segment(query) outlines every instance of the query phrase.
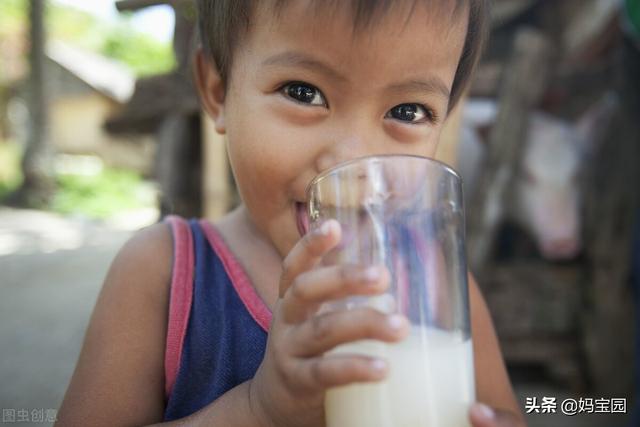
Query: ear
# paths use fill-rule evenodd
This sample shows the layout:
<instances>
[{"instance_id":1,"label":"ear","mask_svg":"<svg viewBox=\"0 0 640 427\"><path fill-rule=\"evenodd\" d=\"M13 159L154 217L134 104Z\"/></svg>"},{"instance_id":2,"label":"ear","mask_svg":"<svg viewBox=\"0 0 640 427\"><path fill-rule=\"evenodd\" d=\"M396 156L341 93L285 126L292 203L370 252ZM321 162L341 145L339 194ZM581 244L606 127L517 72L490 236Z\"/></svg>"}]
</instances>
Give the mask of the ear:
<instances>
[{"instance_id":1,"label":"ear","mask_svg":"<svg viewBox=\"0 0 640 427\"><path fill-rule=\"evenodd\" d=\"M215 125L215 130L220 134L226 133L225 120L225 89L224 84L216 66L213 61L208 59L201 47L197 49L194 60L194 78L196 86L202 106L213 121Z\"/></svg>"},{"instance_id":2,"label":"ear","mask_svg":"<svg viewBox=\"0 0 640 427\"><path fill-rule=\"evenodd\" d=\"M611 91L608 91L583 114L578 120L575 126L578 138L579 152L584 155L588 156L595 150L598 143L602 141L604 135L611 122L614 115L619 105L618 95Z\"/></svg>"}]
</instances>

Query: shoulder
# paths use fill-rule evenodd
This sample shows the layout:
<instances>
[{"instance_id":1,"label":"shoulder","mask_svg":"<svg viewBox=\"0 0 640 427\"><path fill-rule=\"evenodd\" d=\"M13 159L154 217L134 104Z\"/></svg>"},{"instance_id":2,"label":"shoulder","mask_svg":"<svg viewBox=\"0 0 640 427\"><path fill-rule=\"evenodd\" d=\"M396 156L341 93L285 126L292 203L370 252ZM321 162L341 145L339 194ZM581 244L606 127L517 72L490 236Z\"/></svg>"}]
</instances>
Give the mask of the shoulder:
<instances>
[{"instance_id":1,"label":"shoulder","mask_svg":"<svg viewBox=\"0 0 640 427\"><path fill-rule=\"evenodd\" d=\"M170 225L164 222L160 222L138 231L126 242L114 258L103 286L101 294L114 293L131 298L141 298L145 303L145 308L152 304L156 310L168 310L170 288L173 259L173 239ZM145 297L150 299L145 301Z\"/></svg>"},{"instance_id":2,"label":"shoulder","mask_svg":"<svg viewBox=\"0 0 640 427\"><path fill-rule=\"evenodd\" d=\"M124 280L115 282L146 288L150 291L162 287L170 285L173 255L173 241L172 232L169 224L162 222L145 228L139 231L126 242L114 259L109 274L111 276L116 275ZM114 282L108 280L104 285L108 285Z\"/></svg>"}]
</instances>

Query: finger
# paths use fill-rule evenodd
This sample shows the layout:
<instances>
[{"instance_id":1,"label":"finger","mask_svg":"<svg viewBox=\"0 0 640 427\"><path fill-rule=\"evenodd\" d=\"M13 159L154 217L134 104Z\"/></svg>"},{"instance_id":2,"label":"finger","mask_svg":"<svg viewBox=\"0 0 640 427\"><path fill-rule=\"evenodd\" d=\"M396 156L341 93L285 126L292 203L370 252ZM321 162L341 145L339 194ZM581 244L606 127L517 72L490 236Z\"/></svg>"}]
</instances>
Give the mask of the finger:
<instances>
[{"instance_id":1,"label":"finger","mask_svg":"<svg viewBox=\"0 0 640 427\"><path fill-rule=\"evenodd\" d=\"M356 382L373 382L382 380L387 376L388 366L386 360L356 355L333 355L308 359L299 359L290 379L295 387L310 390L323 390L332 387L340 386Z\"/></svg>"},{"instance_id":2,"label":"finger","mask_svg":"<svg viewBox=\"0 0 640 427\"><path fill-rule=\"evenodd\" d=\"M339 299L352 295L374 295L383 292L389 285L390 277L387 269L381 266L373 266L366 268L355 265L341 265L321 268L305 272L296 277L284 296L282 303L282 310L285 321L291 323L297 323L306 319L316 312L322 302Z\"/></svg>"},{"instance_id":3,"label":"finger","mask_svg":"<svg viewBox=\"0 0 640 427\"><path fill-rule=\"evenodd\" d=\"M341 234L340 225L336 220L330 219L325 222L313 231L306 234L297 242L283 261L283 271L280 282L279 289L279 295L282 298L293 281L299 274L314 267L327 252L340 242Z\"/></svg>"},{"instance_id":4,"label":"finger","mask_svg":"<svg viewBox=\"0 0 640 427\"><path fill-rule=\"evenodd\" d=\"M521 419L511 412L492 408L485 404L480 403L476 403L469 409L469 416L473 427L524 427L525 423Z\"/></svg>"},{"instance_id":5,"label":"finger","mask_svg":"<svg viewBox=\"0 0 640 427\"><path fill-rule=\"evenodd\" d=\"M372 308L360 308L349 310L341 310L314 316L298 326L292 332L291 338L293 343L292 354L299 357L308 357L318 355L330 350L339 345L349 342L367 339L372 339L387 342L397 342L406 336L409 330L408 320L403 315L388 315Z\"/></svg>"}]
</instances>

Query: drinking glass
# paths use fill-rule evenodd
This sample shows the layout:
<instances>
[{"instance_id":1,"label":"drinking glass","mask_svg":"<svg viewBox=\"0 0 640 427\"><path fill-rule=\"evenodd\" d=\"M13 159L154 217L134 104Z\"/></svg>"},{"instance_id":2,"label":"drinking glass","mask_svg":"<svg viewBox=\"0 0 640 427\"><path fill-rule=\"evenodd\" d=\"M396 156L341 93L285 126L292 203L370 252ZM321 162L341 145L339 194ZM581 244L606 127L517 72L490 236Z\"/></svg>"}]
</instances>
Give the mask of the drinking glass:
<instances>
[{"instance_id":1,"label":"drinking glass","mask_svg":"<svg viewBox=\"0 0 640 427\"><path fill-rule=\"evenodd\" d=\"M440 162L424 157L408 155L383 155L364 157L343 163L322 173L313 180L307 188L306 227L314 229L330 218L341 223L342 235L340 243L322 258L321 265L349 264L386 266L391 276L391 283L387 293L373 297L354 296L325 305L322 310L348 310L367 305L387 313L403 313L411 323L409 337L398 343L390 344L375 340L362 340L338 346L331 353L360 354L387 359L390 372L385 380L375 383L357 383L328 390L325 401L327 427L468 427L468 408L475 399L472 346L470 328L461 178L451 168Z\"/></svg>"}]
</instances>

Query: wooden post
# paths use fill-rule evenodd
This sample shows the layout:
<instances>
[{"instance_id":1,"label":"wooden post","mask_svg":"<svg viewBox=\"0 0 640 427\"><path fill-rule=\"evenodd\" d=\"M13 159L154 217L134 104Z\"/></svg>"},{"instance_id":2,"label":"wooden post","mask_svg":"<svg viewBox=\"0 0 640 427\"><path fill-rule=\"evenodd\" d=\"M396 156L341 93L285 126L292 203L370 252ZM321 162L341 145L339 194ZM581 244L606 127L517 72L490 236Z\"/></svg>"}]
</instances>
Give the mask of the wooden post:
<instances>
[{"instance_id":1,"label":"wooden post","mask_svg":"<svg viewBox=\"0 0 640 427\"><path fill-rule=\"evenodd\" d=\"M640 53L630 40L626 40L617 57L617 87L621 100L621 106L596 156L586 183L585 200L585 248L589 262L584 272L585 280L582 325L587 366L594 391L605 396L630 396L633 385L633 350L634 334L640 333L634 329L634 296L629 282L633 244L634 227L640 226L636 221L640 207L640 194L636 185L640 182L640 170L636 160L640 158L640 126L638 122L640 115Z\"/></svg>"},{"instance_id":2,"label":"wooden post","mask_svg":"<svg viewBox=\"0 0 640 427\"><path fill-rule=\"evenodd\" d=\"M522 29L516 35L513 52L510 62L506 68L501 91L498 116L489 138L487 160L483 168L475 198L467 210L469 261L471 267L478 275L482 271L491 252L497 228L502 217L510 185L517 169L527 131L529 112L539 101L543 93L549 73L551 56L551 46L544 34L532 29Z\"/></svg>"},{"instance_id":3,"label":"wooden post","mask_svg":"<svg viewBox=\"0 0 640 427\"><path fill-rule=\"evenodd\" d=\"M203 215L203 147L202 140L203 130L192 81L190 62L193 35L195 26L195 6L193 0L120 0L115 3L119 11L133 11L152 6L167 4L171 6L175 13L175 26L173 48L177 67L168 79L170 86L168 90L170 99L162 114L161 123L157 131L158 150L156 161L156 177L160 185L160 198L161 216L171 213L189 217Z\"/></svg>"},{"instance_id":4,"label":"wooden post","mask_svg":"<svg viewBox=\"0 0 640 427\"><path fill-rule=\"evenodd\" d=\"M178 113L169 113L163 120L157 133L158 145L156 172L161 192L160 209L161 216L169 214L175 214L187 217L198 217L202 215L201 181L202 173L201 128L198 116Z\"/></svg>"},{"instance_id":5,"label":"wooden post","mask_svg":"<svg viewBox=\"0 0 640 427\"><path fill-rule=\"evenodd\" d=\"M203 206L205 217L212 220L216 220L225 214L232 208L235 203L235 192L230 171L230 166L228 161L225 138L215 131L213 122L203 111L201 120L203 124L203 151L204 155L203 174Z\"/></svg>"}]
</instances>

